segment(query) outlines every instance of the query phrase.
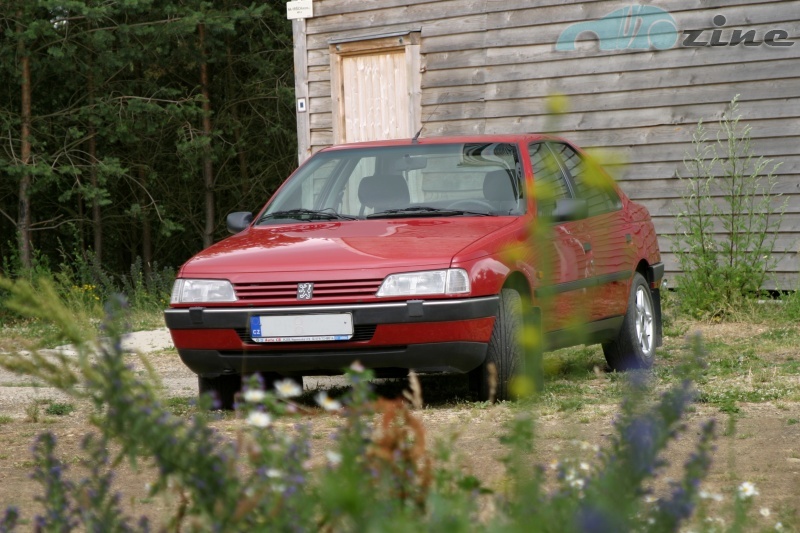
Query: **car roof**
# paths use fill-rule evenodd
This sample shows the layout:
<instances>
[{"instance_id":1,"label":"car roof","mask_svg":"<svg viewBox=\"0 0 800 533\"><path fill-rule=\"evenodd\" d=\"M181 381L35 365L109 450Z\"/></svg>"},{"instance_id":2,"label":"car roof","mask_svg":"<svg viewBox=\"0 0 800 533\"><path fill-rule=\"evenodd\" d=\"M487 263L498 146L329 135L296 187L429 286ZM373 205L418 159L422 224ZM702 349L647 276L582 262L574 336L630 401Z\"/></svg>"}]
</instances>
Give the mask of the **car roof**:
<instances>
[{"instance_id":1,"label":"car roof","mask_svg":"<svg viewBox=\"0 0 800 533\"><path fill-rule=\"evenodd\" d=\"M422 145L457 143L482 143L493 142L516 143L526 143L545 140L555 140L564 141L564 139L548 135L529 133L521 134L492 134L422 137L415 139L399 139L361 142L336 145L324 149L324 151L338 150L355 148L405 146L417 144Z\"/></svg>"}]
</instances>

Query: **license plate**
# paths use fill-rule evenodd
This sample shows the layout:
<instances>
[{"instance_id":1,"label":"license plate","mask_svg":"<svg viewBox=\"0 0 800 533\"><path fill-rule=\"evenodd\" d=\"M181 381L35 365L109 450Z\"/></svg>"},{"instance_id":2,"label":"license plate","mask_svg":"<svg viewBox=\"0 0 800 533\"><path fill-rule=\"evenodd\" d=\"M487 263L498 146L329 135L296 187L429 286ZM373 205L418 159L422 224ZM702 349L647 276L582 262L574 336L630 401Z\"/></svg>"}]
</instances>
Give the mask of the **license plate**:
<instances>
[{"instance_id":1,"label":"license plate","mask_svg":"<svg viewBox=\"0 0 800 533\"><path fill-rule=\"evenodd\" d=\"M263 316L252 316L250 322L250 332L252 340L259 343L333 341L349 340L353 335L353 322L351 313L344 313L340 314L319 314L297 315Z\"/></svg>"}]
</instances>

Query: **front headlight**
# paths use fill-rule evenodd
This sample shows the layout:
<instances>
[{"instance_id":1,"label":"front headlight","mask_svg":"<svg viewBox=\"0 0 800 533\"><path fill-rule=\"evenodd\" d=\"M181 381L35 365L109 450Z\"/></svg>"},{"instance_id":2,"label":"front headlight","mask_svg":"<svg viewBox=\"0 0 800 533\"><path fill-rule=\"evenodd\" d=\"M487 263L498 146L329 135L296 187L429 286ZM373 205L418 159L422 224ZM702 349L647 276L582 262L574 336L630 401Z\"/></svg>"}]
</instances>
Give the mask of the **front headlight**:
<instances>
[{"instance_id":1,"label":"front headlight","mask_svg":"<svg viewBox=\"0 0 800 533\"><path fill-rule=\"evenodd\" d=\"M471 289L470 282L467 272L462 269L442 270L416 272L388 275L377 292L377 297L410 296L445 294L460 294L469 293Z\"/></svg>"},{"instance_id":2,"label":"front headlight","mask_svg":"<svg viewBox=\"0 0 800 533\"><path fill-rule=\"evenodd\" d=\"M172 304L187 303L233 302L237 300L232 284L227 280L208 280L186 279L177 279L174 284L170 300Z\"/></svg>"}]
</instances>

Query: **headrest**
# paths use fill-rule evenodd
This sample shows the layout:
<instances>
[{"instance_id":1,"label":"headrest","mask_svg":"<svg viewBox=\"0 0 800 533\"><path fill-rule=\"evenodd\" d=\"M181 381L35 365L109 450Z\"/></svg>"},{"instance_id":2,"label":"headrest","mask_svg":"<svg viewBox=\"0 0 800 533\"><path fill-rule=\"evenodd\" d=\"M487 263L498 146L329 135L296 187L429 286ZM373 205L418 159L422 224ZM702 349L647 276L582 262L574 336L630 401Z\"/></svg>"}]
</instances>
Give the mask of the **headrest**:
<instances>
[{"instance_id":1,"label":"headrest","mask_svg":"<svg viewBox=\"0 0 800 533\"><path fill-rule=\"evenodd\" d=\"M358 195L361 204L372 208L386 208L407 206L410 202L410 195L409 190L404 178L398 174L391 174L387 175L374 175L363 178L359 184Z\"/></svg>"},{"instance_id":2,"label":"headrest","mask_svg":"<svg viewBox=\"0 0 800 533\"><path fill-rule=\"evenodd\" d=\"M489 172L485 176L483 186L483 193L486 200L493 201L504 201L515 202L517 199L512 182L513 178L508 170L498 170Z\"/></svg>"}]
</instances>

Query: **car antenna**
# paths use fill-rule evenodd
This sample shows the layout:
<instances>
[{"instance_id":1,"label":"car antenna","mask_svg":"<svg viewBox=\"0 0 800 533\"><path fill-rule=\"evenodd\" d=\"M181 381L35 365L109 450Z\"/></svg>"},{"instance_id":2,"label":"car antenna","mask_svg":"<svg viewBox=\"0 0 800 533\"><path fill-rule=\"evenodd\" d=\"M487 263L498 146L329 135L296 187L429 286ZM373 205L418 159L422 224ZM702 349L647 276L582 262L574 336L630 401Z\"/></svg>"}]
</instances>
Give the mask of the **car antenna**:
<instances>
[{"instance_id":1,"label":"car antenna","mask_svg":"<svg viewBox=\"0 0 800 533\"><path fill-rule=\"evenodd\" d=\"M420 136L428 120L434 115L438 108L441 103L442 102L438 102L436 106L433 110L428 116L425 121L423 121L421 128L417 132L411 140L411 144L417 144Z\"/></svg>"}]
</instances>

